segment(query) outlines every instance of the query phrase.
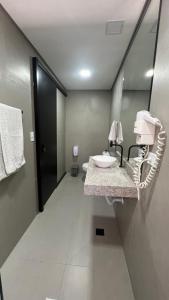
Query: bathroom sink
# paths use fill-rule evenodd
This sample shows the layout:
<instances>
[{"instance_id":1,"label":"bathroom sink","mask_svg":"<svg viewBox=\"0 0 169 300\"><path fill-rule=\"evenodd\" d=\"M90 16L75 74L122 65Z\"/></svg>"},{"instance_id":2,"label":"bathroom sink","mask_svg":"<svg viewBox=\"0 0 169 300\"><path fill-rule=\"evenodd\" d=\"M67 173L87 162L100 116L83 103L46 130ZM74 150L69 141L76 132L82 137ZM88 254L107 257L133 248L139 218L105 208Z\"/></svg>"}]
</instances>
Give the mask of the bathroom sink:
<instances>
[{"instance_id":1,"label":"bathroom sink","mask_svg":"<svg viewBox=\"0 0 169 300\"><path fill-rule=\"evenodd\" d=\"M92 159L93 159L96 166L102 168L108 168L114 165L117 160L115 157L103 155L95 155L97 156L93 156Z\"/></svg>"}]
</instances>

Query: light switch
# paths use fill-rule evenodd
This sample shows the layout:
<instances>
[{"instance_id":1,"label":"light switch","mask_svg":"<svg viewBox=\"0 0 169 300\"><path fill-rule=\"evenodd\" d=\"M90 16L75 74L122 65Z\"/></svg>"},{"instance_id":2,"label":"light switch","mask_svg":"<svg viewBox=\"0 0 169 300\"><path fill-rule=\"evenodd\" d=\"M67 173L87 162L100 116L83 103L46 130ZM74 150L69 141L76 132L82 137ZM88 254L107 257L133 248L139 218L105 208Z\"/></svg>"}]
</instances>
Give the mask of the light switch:
<instances>
[{"instance_id":1,"label":"light switch","mask_svg":"<svg viewBox=\"0 0 169 300\"><path fill-rule=\"evenodd\" d=\"M30 134L30 140L31 142L35 142L35 135L34 131L31 131Z\"/></svg>"}]
</instances>

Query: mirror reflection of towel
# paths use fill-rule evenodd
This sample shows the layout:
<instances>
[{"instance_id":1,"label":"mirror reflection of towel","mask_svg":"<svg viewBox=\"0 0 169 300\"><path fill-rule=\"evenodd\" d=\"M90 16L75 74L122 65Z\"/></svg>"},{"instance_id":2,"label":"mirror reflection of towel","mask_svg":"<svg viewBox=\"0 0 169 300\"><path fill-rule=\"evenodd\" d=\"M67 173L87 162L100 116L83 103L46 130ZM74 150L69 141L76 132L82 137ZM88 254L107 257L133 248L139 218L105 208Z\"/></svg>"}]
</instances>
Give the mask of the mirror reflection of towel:
<instances>
[{"instance_id":1,"label":"mirror reflection of towel","mask_svg":"<svg viewBox=\"0 0 169 300\"><path fill-rule=\"evenodd\" d=\"M115 143L117 144L121 144L123 141L123 134L122 125L120 121L116 121L114 120L111 126L111 127L108 139L110 141L108 142L113 142L115 145Z\"/></svg>"},{"instance_id":2,"label":"mirror reflection of towel","mask_svg":"<svg viewBox=\"0 0 169 300\"><path fill-rule=\"evenodd\" d=\"M115 143L116 142L117 128L117 121L114 120L111 126L111 127L108 139L110 143L111 142Z\"/></svg>"},{"instance_id":3,"label":"mirror reflection of towel","mask_svg":"<svg viewBox=\"0 0 169 300\"><path fill-rule=\"evenodd\" d=\"M122 125L120 121L119 121L117 125L117 129L116 142L117 144L121 144L123 141L123 134Z\"/></svg>"}]
</instances>

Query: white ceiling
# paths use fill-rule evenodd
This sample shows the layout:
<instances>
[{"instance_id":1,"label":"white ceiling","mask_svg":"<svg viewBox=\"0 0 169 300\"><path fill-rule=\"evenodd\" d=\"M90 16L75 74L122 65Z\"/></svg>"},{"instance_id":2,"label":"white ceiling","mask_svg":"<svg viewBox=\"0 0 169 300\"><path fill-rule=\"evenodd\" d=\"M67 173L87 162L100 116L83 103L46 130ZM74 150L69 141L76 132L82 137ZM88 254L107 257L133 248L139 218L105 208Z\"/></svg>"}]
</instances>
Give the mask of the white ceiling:
<instances>
[{"instance_id":1,"label":"white ceiling","mask_svg":"<svg viewBox=\"0 0 169 300\"><path fill-rule=\"evenodd\" d=\"M113 82L130 39L144 4L146 0L42 0L0 0L3 6L38 50L67 89L107 89L111 88ZM122 35L105 36L105 25L108 20L125 20ZM79 71L83 68L91 69L92 75L90 79L82 80L79 76Z\"/></svg>"}]
</instances>

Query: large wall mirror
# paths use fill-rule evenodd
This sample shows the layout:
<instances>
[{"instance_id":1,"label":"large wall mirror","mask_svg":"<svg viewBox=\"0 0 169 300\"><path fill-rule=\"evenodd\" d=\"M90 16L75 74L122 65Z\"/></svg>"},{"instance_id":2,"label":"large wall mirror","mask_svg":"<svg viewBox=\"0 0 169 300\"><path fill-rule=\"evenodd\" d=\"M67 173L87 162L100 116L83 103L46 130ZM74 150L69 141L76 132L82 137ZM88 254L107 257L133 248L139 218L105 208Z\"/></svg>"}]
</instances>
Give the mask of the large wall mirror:
<instances>
[{"instance_id":1,"label":"large wall mirror","mask_svg":"<svg viewBox=\"0 0 169 300\"><path fill-rule=\"evenodd\" d=\"M113 97L118 98L119 96L119 100L114 99L115 101L113 109L117 110L115 106L119 105L120 109L119 112L119 116L115 115L114 117L118 118L122 123L124 140L123 144L125 156L127 155L128 149L130 146L135 144L136 138L133 132L136 115L137 111L144 110L149 110L151 94L151 89L153 77L153 72L155 57L158 26L159 18L160 0L152 0L144 12L142 19L139 25L133 40L131 46L128 51L123 64L120 69L117 79L114 85L114 90ZM136 156L138 151L134 148L130 156ZM120 94L120 87L122 90Z\"/></svg>"}]
</instances>

